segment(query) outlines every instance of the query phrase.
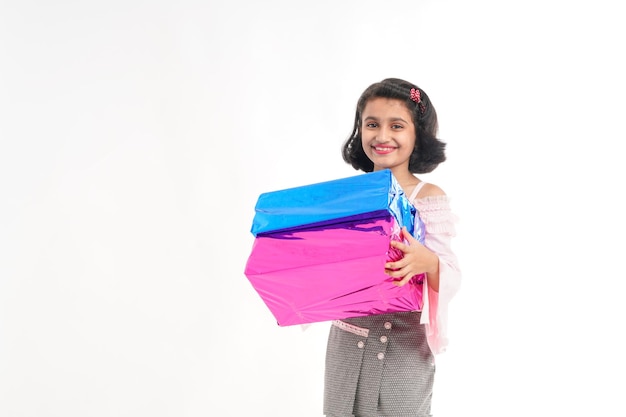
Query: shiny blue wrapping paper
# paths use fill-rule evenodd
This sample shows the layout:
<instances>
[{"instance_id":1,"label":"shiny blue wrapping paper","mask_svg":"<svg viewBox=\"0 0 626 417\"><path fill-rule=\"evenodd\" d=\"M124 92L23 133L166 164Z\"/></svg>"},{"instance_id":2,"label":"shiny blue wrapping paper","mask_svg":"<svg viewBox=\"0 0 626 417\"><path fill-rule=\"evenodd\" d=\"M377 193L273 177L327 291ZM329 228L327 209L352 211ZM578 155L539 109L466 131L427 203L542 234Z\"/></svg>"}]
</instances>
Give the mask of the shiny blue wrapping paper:
<instances>
[{"instance_id":1,"label":"shiny blue wrapping paper","mask_svg":"<svg viewBox=\"0 0 626 417\"><path fill-rule=\"evenodd\" d=\"M281 231L342 223L347 221L362 220L384 217L391 214L398 224L405 226L418 240L423 241L422 232L414 227L416 210L406 197L402 189L389 169L339 179L261 194L257 200L251 232L254 236Z\"/></svg>"}]
</instances>

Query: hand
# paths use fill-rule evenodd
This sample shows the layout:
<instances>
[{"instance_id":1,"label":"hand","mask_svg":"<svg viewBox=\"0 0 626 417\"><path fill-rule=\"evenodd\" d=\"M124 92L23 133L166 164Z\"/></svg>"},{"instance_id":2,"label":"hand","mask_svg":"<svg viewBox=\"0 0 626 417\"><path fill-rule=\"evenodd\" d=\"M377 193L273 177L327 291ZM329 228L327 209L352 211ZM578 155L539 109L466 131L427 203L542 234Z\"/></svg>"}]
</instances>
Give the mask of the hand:
<instances>
[{"instance_id":1,"label":"hand","mask_svg":"<svg viewBox=\"0 0 626 417\"><path fill-rule=\"evenodd\" d=\"M385 273L395 279L394 284L398 286L402 286L409 282L412 277L423 273L430 274L438 274L439 260L438 256L423 245L412 236L404 226L401 232L401 237L408 242L408 244L398 241L391 241L390 245L403 253L402 259L392 262L385 263Z\"/></svg>"}]
</instances>

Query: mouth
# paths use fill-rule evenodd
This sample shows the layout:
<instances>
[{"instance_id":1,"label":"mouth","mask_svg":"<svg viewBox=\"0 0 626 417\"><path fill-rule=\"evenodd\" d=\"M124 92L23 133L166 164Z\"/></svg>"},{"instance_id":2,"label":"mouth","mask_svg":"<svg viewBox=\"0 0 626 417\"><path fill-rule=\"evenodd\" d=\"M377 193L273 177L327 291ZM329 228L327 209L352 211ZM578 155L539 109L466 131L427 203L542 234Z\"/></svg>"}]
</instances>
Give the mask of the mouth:
<instances>
[{"instance_id":1,"label":"mouth","mask_svg":"<svg viewBox=\"0 0 626 417\"><path fill-rule=\"evenodd\" d=\"M375 153L380 154L387 154L392 152L397 148L390 146L383 146L379 145L377 146L372 146L372 150L373 149Z\"/></svg>"}]
</instances>

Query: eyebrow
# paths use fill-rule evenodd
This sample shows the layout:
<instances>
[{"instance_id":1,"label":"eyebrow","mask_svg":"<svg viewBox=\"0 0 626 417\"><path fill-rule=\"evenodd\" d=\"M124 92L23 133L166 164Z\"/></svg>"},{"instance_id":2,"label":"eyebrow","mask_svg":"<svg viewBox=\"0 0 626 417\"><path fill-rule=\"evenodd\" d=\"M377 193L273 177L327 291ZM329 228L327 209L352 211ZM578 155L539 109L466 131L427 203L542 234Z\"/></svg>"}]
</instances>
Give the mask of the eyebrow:
<instances>
[{"instance_id":1,"label":"eyebrow","mask_svg":"<svg viewBox=\"0 0 626 417\"><path fill-rule=\"evenodd\" d=\"M398 117L394 117L396 118L391 118L390 121L393 122L400 121L408 124L410 122L408 122L402 118ZM376 117L372 116L367 116L362 120L371 120L378 121L380 120Z\"/></svg>"}]
</instances>

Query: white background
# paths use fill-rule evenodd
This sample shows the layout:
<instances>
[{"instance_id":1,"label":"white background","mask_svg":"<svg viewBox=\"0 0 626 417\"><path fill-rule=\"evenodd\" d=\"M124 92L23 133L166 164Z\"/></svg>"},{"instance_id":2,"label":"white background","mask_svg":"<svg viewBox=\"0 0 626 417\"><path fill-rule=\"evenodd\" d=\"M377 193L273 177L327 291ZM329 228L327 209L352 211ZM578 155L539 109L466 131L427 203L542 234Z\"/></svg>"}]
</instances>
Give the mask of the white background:
<instances>
[{"instance_id":1,"label":"white background","mask_svg":"<svg viewBox=\"0 0 626 417\"><path fill-rule=\"evenodd\" d=\"M433 410L436 416L623 416L624 349L623 332L624 166L625 31L617 1L315 1L5 1L0 6L0 416L154 416L321 416L327 322L308 328L278 326L242 272L254 239L249 231L259 193L358 174L340 159L340 145L351 131L357 97L368 85L387 77L402 77L425 88L439 112L441 138L448 143L448 161L423 179L440 185L452 198L453 208L461 220L454 245L464 271L463 287L451 307L450 349L439 358Z\"/></svg>"}]
</instances>

